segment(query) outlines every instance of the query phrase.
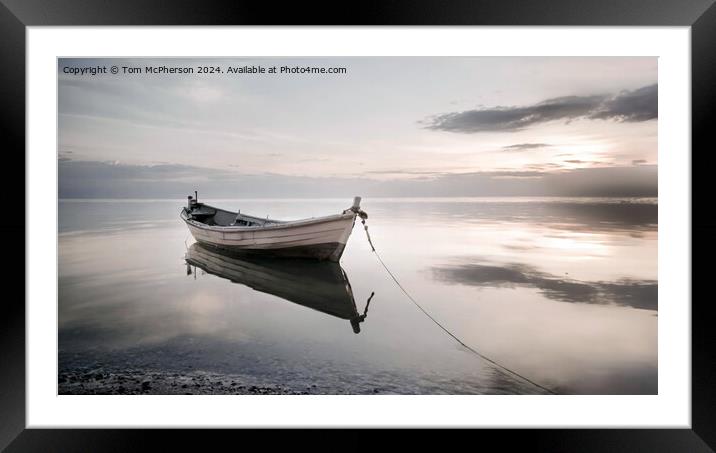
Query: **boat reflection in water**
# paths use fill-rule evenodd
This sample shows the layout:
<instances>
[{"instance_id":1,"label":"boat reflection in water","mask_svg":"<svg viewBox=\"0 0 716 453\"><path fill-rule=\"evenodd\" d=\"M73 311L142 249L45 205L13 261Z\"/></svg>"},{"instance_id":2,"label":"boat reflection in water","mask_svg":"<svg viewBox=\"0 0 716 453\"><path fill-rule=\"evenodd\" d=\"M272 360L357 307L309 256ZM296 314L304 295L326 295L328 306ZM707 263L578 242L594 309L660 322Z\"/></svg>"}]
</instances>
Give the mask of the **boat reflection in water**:
<instances>
[{"instance_id":1,"label":"boat reflection in water","mask_svg":"<svg viewBox=\"0 0 716 453\"><path fill-rule=\"evenodd\" d=\"M195 242L188 250L185 258L187 266L187 274L192 275L192 266L197 267L208 273L249 287L257 291L273 295L294 303L349 321L356 334L360 332L360 323L365 320L373 292L368 299L362 315L358 313L350 283L345 272L339 264L334 262L324 262L296 259L277 259L229 255L225 252Z\"/></svg>"}]
</instances>

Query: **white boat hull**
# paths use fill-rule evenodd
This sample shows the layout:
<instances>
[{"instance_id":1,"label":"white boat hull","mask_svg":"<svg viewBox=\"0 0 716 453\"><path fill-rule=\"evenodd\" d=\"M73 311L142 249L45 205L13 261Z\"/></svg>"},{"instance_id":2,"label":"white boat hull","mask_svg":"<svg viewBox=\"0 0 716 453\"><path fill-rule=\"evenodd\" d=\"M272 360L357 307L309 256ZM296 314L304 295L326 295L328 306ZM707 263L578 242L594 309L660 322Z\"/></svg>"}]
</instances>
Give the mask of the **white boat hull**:
<instances>
[{"instance_id":1,"label":"white boat hull","mask_svg":"<svg viewBox=\"0 0 716 453\"><path fill-rule=\"evenodd\" d=\"M268 226L256 227L211 226L191 219L183 211L182 216L195 240L203 244L236 253L256 253L292 257L304 257L337 262L340 258L353 228L357 213L349 211L347 213L325 217L273 224Z\"/></svg>"}]
</instances>

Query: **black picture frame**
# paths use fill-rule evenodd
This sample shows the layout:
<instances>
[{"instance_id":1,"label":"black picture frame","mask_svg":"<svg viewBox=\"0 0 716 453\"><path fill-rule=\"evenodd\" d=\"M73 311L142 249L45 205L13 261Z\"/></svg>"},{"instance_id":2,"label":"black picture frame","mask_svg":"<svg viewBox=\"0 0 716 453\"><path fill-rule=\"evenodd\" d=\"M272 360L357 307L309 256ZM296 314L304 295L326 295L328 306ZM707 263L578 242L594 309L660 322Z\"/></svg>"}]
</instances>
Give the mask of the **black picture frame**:
<instances>
[{"instance_id":1,"label":"black picture frame","mask_svg":"<svg viewBox=\"0 0 716 453\"><path fill-rule=\"evenodd\" d=\"M296 2L266 2L238 0L230 2L182 0L168 1L0 0L0 90L6 181L11 177L19 179L4 187L6 192L14 187L12 196L17 198L17 187L25 187L24 173L18 170L25 167L25 34L27 26L147 25L420 25L679 26L691 26L692 102L692 150L700 149L701 153L692 153L692 197L706 201L708 191L693 185L697 172L712 168L713 154L706 150L712 128L709 113L716 104L716 7L713 0L496 0L482 1L374 0L348 5ZM495 438L506 448L518 444L539 450L562 451L713 451L716 447L716 374L713 365L716 349L708 312L709 300L692 297L692 429L573 429L521 430L515 435L499 430L468 431L482 440ZM23 297L6 291L0 323L0 447L9 451L94 451L135 449L143 445L147 436L160 437L164 447L201 445L205 450L232 433L228 429L213 435L210 443L187 431L26 429L25 366L25 301ZM692 200L692 241L702 238L692 257L710 256L716 247L707 239L716 229L716 217L707 206L696 214ZM3 246L6 256L25 256L25 244L15 239L21 236L26 239L24 216L3 221L0 230L6 240ZM359 432L336 430L330 436L345 445L357 446L365 442ZM26 270L14 260L5 274L5 282L20 281ZM702 286L707 268L692 267L692 275L702 277L700 285L692 278L693 295ZM292 432L291 443L306 439L306 432ZM410 434L418 442L424 436L423 432ZM672 152L687 152L691 150L668 150Z\"/></svg>"}]
</instances>

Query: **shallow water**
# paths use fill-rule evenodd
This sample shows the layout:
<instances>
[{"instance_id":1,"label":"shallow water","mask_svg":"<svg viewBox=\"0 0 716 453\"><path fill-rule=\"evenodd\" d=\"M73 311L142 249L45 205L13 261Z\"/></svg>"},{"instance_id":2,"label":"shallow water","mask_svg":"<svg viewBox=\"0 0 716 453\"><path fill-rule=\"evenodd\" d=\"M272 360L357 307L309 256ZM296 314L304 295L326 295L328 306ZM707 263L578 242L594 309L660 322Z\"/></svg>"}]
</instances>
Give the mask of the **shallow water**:
<instances>
[{"instance_id":1,"label":"shallow water","mask_svg":"<svg viewBox=\"0 0 716 453\"><path fill-rule=\"evenodd\" d=\"M309 271L289 264L282 269L259 263L271 279L258 284L254 274L235 270L245 262L185 262L193 242L178 215L184 200L61 200L59 212L59 369L63 370L126 369L178 374L200 372L241 376L248 381L320 393L499 394L543 393L540 389L484 361L456 343L425 316L400 291L371 252L361 225L357 223L340 263L355 301L355 309L343 293L337 300L339 315L325 313L325 302L311 302L311 291L337 291L342 277L309 277ZM463 198L459 199L365 199L361 207L368 212L371 237L381 257L420 304L464 342L490 358L559 393L657 393L657 204L655 199L591 199ZM254 215L290 219L330 214L349 207L351 200L201 200ZM370 293L375 293L358 334L340 310L362 314Z\"/></svg>"}]
</instances>

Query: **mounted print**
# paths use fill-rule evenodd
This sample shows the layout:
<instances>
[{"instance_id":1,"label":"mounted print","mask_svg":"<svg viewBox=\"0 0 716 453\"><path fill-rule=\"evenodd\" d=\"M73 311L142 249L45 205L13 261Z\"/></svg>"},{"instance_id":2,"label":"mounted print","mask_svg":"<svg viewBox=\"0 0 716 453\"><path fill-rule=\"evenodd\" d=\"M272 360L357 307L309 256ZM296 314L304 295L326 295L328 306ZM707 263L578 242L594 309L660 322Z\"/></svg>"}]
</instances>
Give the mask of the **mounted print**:
<instances>
[{"instance_id":1,"label":"mounted print","mask_svg":"<svg viewBox=\"0 0 716 453\"><path fill-rule=\"evenodd\" d=\"M58 395L371 395L658 394L658 116L658 57L403 57L57 58L58 319Z\"/></svg>"}]
</instances>

